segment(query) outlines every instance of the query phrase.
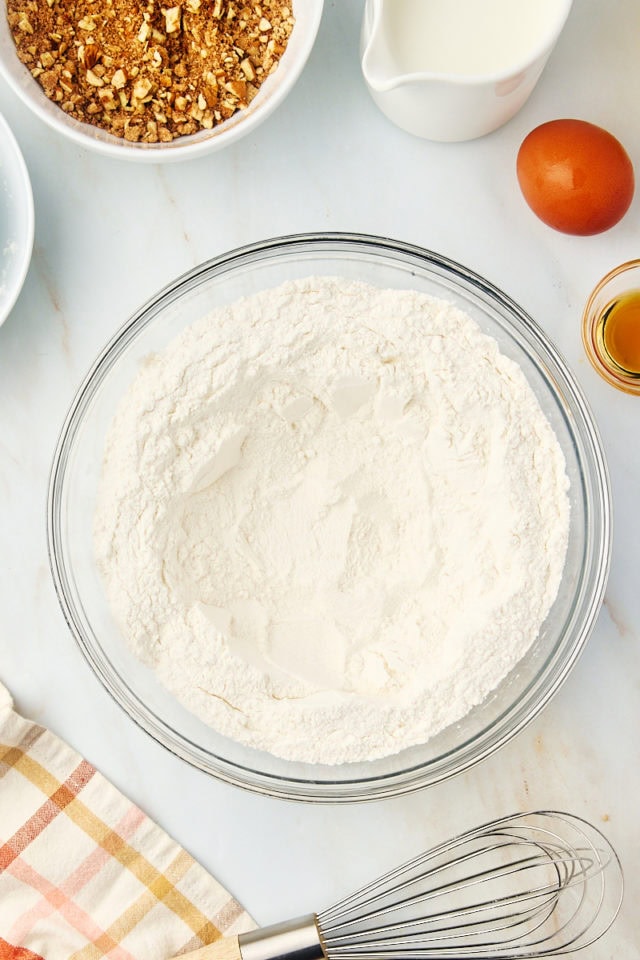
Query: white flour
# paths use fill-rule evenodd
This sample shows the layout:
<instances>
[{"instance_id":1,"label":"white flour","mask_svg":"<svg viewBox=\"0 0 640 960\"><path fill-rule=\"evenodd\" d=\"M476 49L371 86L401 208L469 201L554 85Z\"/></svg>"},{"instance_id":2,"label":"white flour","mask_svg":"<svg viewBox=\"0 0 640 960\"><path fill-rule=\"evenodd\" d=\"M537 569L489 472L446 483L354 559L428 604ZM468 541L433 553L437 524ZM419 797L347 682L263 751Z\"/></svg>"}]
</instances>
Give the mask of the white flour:
<instances>
[{"instance_id":1,"label":"white flour","mask_svg":"<svg viewBox=\"0 0 640 960\"><path fill-rule=\"evenodd\" d=\"M410 291L386 291L346 281L309 277L236 303L191 326L162 354L149 359L126 395L109 433L95 525L96 550L112 607L132 650L185 705L222 734L285 758L330 764L380 757L427 740L485 698L531 646L558 590L568 538L568 485L560 446L522 373L468 317L450 305Z\"/></svg>"}]
</instances>

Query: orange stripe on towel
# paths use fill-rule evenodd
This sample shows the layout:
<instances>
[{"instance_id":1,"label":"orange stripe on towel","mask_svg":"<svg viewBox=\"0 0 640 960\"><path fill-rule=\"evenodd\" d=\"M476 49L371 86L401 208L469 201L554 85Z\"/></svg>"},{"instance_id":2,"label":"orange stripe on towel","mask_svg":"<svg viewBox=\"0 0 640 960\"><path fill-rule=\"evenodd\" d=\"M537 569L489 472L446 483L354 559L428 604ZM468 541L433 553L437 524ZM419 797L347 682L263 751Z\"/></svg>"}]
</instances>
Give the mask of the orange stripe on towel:
<instances>
[{"instance_id":1,"label":"orange stripe on towel","mask_svg":"<svg viewBox=\"0 0 640 960\"><path fill-rule=\"evenodd\" d=\"M70 900L77 896L89 882L93 881L112 859L110 853L103 847L98 846L93 849L90 854L78 863L76 867L64 881L59 882L60 893ZM24 942L35 926L58 909L58 905L53 902L48 890L43 890L40 884L37 888L42 895L41 899L18 918L7 934L15 942ZM130 806L126 813L114 827L114 833L129 838L147 818L136 806ZM71 918L67 916L68 923Z\"/></svg>"},{"instance_id":2,"label":"orange stripe on towel","mask_svg":"<svg viewBox=\"0 0 640 960\"><path fill-rule=\"evenodd\" d=\"M41 956L31 951L24 947L14 946L0 937L0 960L44 960Z\"/></svg>"},{"instance_id":3,"label":"orange stripe on towel","mask_svg":"<svg viewBox=\"0 0 640 960\"><path fill-rule=\"evenodd\" d=\"M49 797L12 837L0 847L0 871L7 868L54 819L61 811L68 807L95 773L95 769L86 761L82 760L62 785L41 768L46 777L29 778L39 787L45 782L54 787ZM13 765L15 769L20 769L29 760L27 766L37 768L41 766L24 755L16 759Z\"/></svg>"}]
</instances>

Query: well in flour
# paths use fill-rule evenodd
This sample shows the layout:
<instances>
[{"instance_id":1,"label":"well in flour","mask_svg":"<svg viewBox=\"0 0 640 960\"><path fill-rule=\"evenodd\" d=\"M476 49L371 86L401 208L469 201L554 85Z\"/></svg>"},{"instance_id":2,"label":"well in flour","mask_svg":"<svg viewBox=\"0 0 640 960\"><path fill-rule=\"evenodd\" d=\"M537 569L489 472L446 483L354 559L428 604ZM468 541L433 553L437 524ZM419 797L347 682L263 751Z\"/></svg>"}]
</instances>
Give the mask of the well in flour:
<instances>
[{"instance_id":1,"label":"well in flour","mask_svg":"<svg viewBox=\"0 0 640 960\"><path fill-rule=\"evenodd\" d=\"M427 740L486 698L531 646L556 595L565 559L569 514L565 464L557 440L520 368L467 316L452 305L413 291L385 290L341 279L313 277L284 284L223 308L185 330L163 353L148 359L124 397L108 435L95 522L95 549L113 611L131 648L184 705L223 734L286 759L332 764L377 758Z\"/></svg>"}]
</instances>

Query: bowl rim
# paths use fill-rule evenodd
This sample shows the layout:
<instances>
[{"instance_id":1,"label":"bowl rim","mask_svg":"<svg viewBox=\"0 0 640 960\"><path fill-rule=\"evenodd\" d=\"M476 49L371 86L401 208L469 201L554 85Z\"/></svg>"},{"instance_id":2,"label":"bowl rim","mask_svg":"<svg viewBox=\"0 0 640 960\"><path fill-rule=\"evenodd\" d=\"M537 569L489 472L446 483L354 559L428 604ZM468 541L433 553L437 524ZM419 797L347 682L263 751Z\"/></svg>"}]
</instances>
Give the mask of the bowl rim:
<instances>
[{"instance_id":1,"label":"bowl rim","mask_svg":"<svg viewBox=\"0 0 640 960\"><path fill-rule=\"evenodd\" d=\"M4 115L0 112L0 136L6 147L6 154L11 154L12 164L2 166L6 174L11 175L11 182L13 205L20 213L21 221L24 226L24 240L16 257L11 272L4 285L8 290L7 296L3 297L4 303L0 304L0 327L11 313L20 294L29 269L33 251L35 228L35 217L33 191L26 161L11 127Z\"/></svg>"},{"instance_id":2,"label":"bowl rim","mask_svg":"<svg viewBox=\"0 0 640 960\"><path fill-rule=\"evenodd\" d=\"M166 143L147 144L130 142L115 136L88 123L67 116L49 100L30 75L28 68L20 61L13 45L14 64L21 74L20 80L7 65L0 47L0 74L23 103L47 126L79 146L112 158L143 163L165 163L191 159L221 150L249 134L273 113L295 86L306 64L315 43L323 12L324 0L297 0L312 7L311 16L296 58L291 64L286 82L275 85L267 98L255 108L249 107L239 111L223 125ZM6 19L6 0L2 0L3 15Z\"/></svg>"},{"instance_id":3,"label":"bowl rim","mask_svg":"<svg viewBox=\"0 0 640 960\"><path fill-rule=\"evenodd\" d=\"M288 800L326 803L363 802L407 794L454 777L483 760L514 738L538 715L563 684L581 654L592 631L603 600L611 561L612 533L610 479L600 435L583 392L558 351L540 327L515 301L485 278L457 262L421 246L374 235L344 232L314 232L280 236L238 247L209 259L179 276L150 298L118 329L98 355L78 388L61 428L52 462L47 493L47 544L49 563L56 594L67 624L87 662L110 695L131 720L174 755L222 781L252 792ZM154 318L152 312L168 295L175 299L205 274L220 273L255 256L308 250L310 246L333 253L342 245L378 255L405 256L422 261L427 267L437 267L447 277L466 284L505 308L535 342L538 359L546 359L559 374L574 408L563 412L572 436L576 436L576 416L580 419L584 432L579 434L593 467L592 511L598 520L598 549L593 558L592 583L574 598L572 612L580 600L584 607L579 633L569 648L556 646L519 699L505 708L493 722L472 737L437 756L436 761L418 762L402 770L362 777L314 780L268 773L217 756L175 731L140 700L116 670L116 682L84 633L80 619L68 592L59 514L67 459L85 409L108 372L115 348L124 349L132 338ZM446 768L446 760L464 750L453 771ZM469 747L481 739L483 747L471 753ZM556 385L556 398L563 397ZM504 718L512 717L507 727ZM556 383L553 371L550 380Z\"/></svg>"}]
</instances>

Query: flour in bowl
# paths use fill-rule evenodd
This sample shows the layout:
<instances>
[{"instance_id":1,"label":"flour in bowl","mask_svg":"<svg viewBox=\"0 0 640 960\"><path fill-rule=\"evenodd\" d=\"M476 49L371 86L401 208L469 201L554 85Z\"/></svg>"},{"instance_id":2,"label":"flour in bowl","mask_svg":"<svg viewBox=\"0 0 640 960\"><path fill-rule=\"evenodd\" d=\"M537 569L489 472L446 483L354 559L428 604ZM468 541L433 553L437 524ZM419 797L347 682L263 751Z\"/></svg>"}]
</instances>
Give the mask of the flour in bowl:
<instances>
[{"instance_id":1,"label":"flour in bowl","mask_svg":"<svg viewBox=\"0 0 640 960\"><path fill-rule=\"evenodd\" d=\"M532 645L557 593L564 565L569 525L568 483L561 447L522 372L470 318L454 306L413 291L383 290L357 282L315 277L293 281L222 308L185 330L165 351L148 359L123 399L108 435L95 521L95 548L112 608L131 649L187 708L222 734L287 759L329 764L378 758L426 741L486 698Z\"/></svg>"}]
</instances>

